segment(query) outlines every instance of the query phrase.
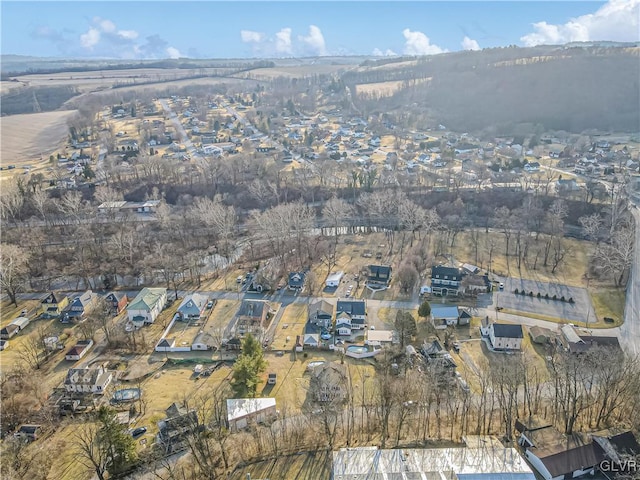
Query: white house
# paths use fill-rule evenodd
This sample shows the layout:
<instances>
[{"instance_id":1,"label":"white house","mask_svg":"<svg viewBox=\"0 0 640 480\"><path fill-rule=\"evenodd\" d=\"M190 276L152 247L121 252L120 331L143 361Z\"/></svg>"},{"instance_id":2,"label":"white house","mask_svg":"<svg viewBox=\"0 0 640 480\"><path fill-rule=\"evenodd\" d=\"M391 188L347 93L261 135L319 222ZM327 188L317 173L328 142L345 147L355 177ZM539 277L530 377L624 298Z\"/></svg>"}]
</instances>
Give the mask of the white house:
<instances>
[{"instance_id":1,"label":"white house","mask_svg":"<svg viewBox=\"0 0 640 480\"><path fill-rule=\"evenodd\" d=\"M459 316L459 311L457 306L445 305L432 305L431 310L431 317L433 325L437 329L445 329L449 326L454 326L458 324Z\"/></svg>"},{"instance_id":2,"label":"white house","mask_svg":"<svg viewBox=\"0 0 640 480\"><path fill-rule=\"evenodd\" d=\"M487 337L492 347L496 350L520 350L523 338L523 331L521 325L492 322L486 318L482 320L481 327L481 332L484 337Z\"/></svg>"},{"instance_id":3,"label":"white house","mask_svg":"<svg viewBox=\"0 0 640 480\"><path fill-rule=\"evenodd\" d=\"M320 338L318 334L313 334L309 333L304 335L304 344L305 346L318 347Z\"/></svg>"},{"instance_id":4,"label":"white house","mask_svg":"<svg viewBox=\"0 0 640 480\"><path fill-rule=\"evenodd\" d=\"M346 336L351 335L352 325L351 317L347 312L342 312L337 315L336 320L336 329L337 335Z\"/></svg>"},{"instance_id":5,"label":"white house","mask_svg":"<svg viewBox=\"0 0 640 480\"><path fill-rule=\"evenodd\" d=\"M161 312L166 304L167 298L167 288L143 288L127 307L128 319L136 326L141 326L145 324L152 324Z\"/></svg>"},{"instance_id":6,"label":"white house","mask_svg":"<svg viewBox=\"0 0 640 480\"><path fill-rule=\"evenodd\" d=\"M202 332L196 336L191 346L191 350L213 350L216 346L216 342L213 336L206 332Z\"/></svg>"},{"instance_id":7,"label":"white house","mask_svg":"<svg viewBox=\"0 0 640 480\"><path fill-rule=\"evenodd\" d=\"M276 408L276 402L275 398L247 398L243 399L227 399L227 419L229 431L237 431L245 428L252 423L263 423L273 418L277 415Z\"/></svg>"},{"instance_id":8,"label":"white house","mask_svg":"<svg viewBox=\"0 0 640 480\"><path fill-rule=\"evenodd\" d=\"M337 319L341 314L347 314L351 321L351 329L364 329L366 321L366 305L365 300L339 300L336 307ZM344 315L341 317L344 318Z\"/></svg>"},{"instance_id":9,"label":"white house","mask_svg":"<svg viewBox=\"0 0 640 480\"><path fill-rule=\"evenodd\" d=\"M112 380L113 374L101 366L89 368L75 368L69 369L64 381L64 387L67 392L84 393L104 394L105 390Z\"/></svg>"},{"instance_id":10,"label":"white house","mask_svg":"<svg viewBox=\"0 0 640 480\"><path fill-rule=\"evenodd\" d=\"M326 287L329 288L334 288L339 286L341 280L344 275L344 271L337 271L339 272L332 273L328 276L325 282Z\"/></svg>"}]
</instances>

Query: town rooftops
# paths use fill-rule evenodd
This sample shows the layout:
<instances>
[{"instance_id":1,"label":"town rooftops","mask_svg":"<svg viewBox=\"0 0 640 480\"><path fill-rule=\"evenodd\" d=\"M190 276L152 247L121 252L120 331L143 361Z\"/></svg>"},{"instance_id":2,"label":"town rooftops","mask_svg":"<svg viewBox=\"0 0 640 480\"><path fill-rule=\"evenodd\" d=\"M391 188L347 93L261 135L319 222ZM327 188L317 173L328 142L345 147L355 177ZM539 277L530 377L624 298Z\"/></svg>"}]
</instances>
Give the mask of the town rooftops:
<instances>
[{"instance_id":1,"label":"town rooftops","mask_svg":"<svg viewBox=\"0 0 640 480\"><path fill-rule=\"evenodd\" d=\"M493 323L494 336L500 338L523 338L523 331L521 325L506 324L498 323Z\"/></svg>"},{"instance_id":2,"label":"town rooftops","mask_svg":"<svg viewBox=\"0 0 640 480\"><path fill-rule=\"evenodd\" d=\"M227 404L228 420L232 421L263 410L276 406L276 402L275 398L245 398L243 399L227 399Z\"/></svg>"},{"instance_id":3,"label":"town rooftops","mask_svg":"<svg viewBox=\"0 0 640 480\"><path fill-rule=\"evenodd\" d=\"M561 442L540 448L533 448L532 451L541 461L554 478L568 473L580 470L597 465L604 459L603 453L595 448L591 440L585 439L575 434L568 437Z\"/></svg>"},{"instance_id":4,"label":"town rooftops","mask_svg":"<svg viewBox=\"0 0 640 480\"><path fill-rule=\"evenodd\" d=\"M332 282L339 282L342 278L344 276L344 272L343 271L339 271L337 272L332 273L327 277L326 281L327 283Z\"/></svg>"},{"instance_id":5,"label":"town rooftops","mask_svg":"<svg viewBox=\"0 0 640 480\"><path fill-rule=\"evenodd\" d=\"M328 316L333 316L334 306L325 300L320 300L320 301L310 304L309 309L309 316L317 315L320 314L324 314Z\"/></svg>"}]
</instances>

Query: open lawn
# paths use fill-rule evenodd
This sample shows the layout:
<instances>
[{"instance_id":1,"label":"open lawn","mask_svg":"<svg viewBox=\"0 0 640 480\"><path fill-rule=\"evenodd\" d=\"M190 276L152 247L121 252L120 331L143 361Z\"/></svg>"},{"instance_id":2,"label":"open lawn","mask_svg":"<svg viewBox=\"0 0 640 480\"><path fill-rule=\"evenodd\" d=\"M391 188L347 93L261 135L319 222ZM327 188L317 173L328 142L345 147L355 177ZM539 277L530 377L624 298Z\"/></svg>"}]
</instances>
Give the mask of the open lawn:
<instances>
[{"instance_id":1,"label":"open lawn","mask_svg":"<svg viewBox=\"0 0 640 480\"><path fill-rule=\"evenodd\" d=\"M586 287L586 277L588 262L588 255L594 247L590 242L567 238L562 240L569 252L566 257L564 262L557 268L555 273L551 272L552 266L543 267L541 255L537 263L536 270L522 262L520 271L518 270L515 257L509 255L508 262L505 256L505 244L504 235L497 232L482 233L479 244L477 261L475 257L475 250L470 234L462 232L456 239L455 246L450 250L457 262L474 264L483 269L489 269L489 262L488 245L491 240L495 241L495 247L492 258L491 271L497 275L534 280L553 283L559 283L574 286ZM531 252L528 257L531 265L536 255ZM510 243L510 247L513 248L514 243L513 238ZM530 251L534 252L534 248L530 246ZM541 236L539 244L543 241Z\"/></svg>"},{"instance_id":2,"label":"open lawn","mask_svg":"<svg viewBox=\"0 0 640 480\"><path fill-rule=\"evenodd\" d=\"M16 165L16 170L2 170L2 178L25 173L20 167L27 166L39 166L48 165L49 155L57 149L67 138L68 131L67 120L74 115L76 111L56 111L52 112L14 115L2 117L0 121L0 136L2 148L0 159L1 166L5 168L9 165Z\"/></svg>"},{"instance_id":3,"label":"open lawn","mask_svg":"<svg viewBox=\"0 0 640 480\"><path fill-rule=\"evenodd\" d=\"M234 300L226 300L218 300L211 313L207 322L207 329L212 329L225 328L231 319L236 313L240 305L240 301Z\"/></svg>"},{"instance_id":4,"label":"open lawn","mask_svg":"<svg viewBox=\"0 0 640 480\"><path fill-rule=\"evenodd\" d=\"M307 304L291 304L285 308L284 312L278 324L271 347L272 350L291 350L295 343L296 336L304 334L304 328L307 318Z\"/></svg>"},{"instance_id":5,"label":"open lawn","mask_svg":"<svg viewBox=\"0 0 640 480\"><path fill-rule=\"evenodd\" d=\"M601 327L608 328L621 325L623 323L626 294L625 290L619 289L598 289L598 290L590 292L591 298L597 317L597 323L592 322L595 319L590 319L589 328L597 328ZM615 323L605 323L603 317L609 317L614 319Z\"/></svg>"},{"instance_id":6,"label":"open lawn","mask_svg":"<svg viewBox=\"0 0 640 480\"><path fill-rule=\"evenodd\" d=\"M275 459L267 460L237 468L230 476L230 480L245 480L250 477L251 478L289 480L315 480L321 478L330 478L332 466L332 451L324 451L305 452L293 455L285 456L281 456Z\"/></svg>"}]
</instances>

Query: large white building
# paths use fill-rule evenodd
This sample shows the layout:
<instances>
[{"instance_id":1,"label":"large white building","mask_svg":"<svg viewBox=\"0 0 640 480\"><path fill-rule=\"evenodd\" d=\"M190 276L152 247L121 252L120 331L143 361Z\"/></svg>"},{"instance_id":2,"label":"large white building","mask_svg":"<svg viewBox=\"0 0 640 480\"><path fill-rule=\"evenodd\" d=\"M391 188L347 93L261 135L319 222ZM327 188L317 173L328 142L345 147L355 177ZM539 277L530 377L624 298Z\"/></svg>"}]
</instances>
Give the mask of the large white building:
<instances>
[{"instance_id":1,"label":"large white building","mask_svg":"<svg viewBox=\"0 0 640 480\"><path fill-rule=\"evenodd\" d=\"M496 441L492 441L487 445L474 444L470 447L458 448L400 449L380 449L373 447L344 448L333 452L332 480L355 480L376 478L465 480L469 479L478 480L536 480L535 474L514 448L505 448Z\"/></svg>"}]
</instances>

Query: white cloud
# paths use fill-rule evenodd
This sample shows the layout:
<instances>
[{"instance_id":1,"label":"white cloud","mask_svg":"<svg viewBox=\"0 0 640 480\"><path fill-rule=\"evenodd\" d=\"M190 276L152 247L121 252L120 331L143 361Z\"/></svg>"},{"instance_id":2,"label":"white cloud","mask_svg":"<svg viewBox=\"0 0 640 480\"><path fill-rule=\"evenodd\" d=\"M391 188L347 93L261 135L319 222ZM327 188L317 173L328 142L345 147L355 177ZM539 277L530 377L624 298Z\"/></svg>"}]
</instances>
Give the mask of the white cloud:
<instances>
[{"instance_id":1,"label":"white cloud","mask_svg":"<svg viewBox=\"0 0 640 480\"><path fill-rule=\"evenodd\" d=\"M137 36L139 35L137 31L133 30L120 30L116 33L122 38L128 40L134 40L139 37Z\"/></svg>"},{"instance_id":2,"label":"white cloud","mask_svg":"<svg viewBox=\"0 0 640 480\"><path fill-rule=\"evenodd\" d=\"M277 53L292 54L292 48L291 35L292 31L291 28L284 28L275 34L275 49Z\"/></svg>"},{"instance_id":3,"label":"white cloud","mask_svg":"<svg viewBox=\"0 0 640 480\"><path fill-rule=\"evenodd\" d=\"M464 50L479 50L481 49L477 41L468 37L469 36L465 36L462 41L461 45Z\"/></svg>"},{"instance_id":4,"label":"white cloud","mask_svg":"<svg viewBox=\"0 0 640 480\"><path fill-rule=\"evenodd\" d=\"M80 40L81 44L84 48L91 49L99 43L101 35L99 30L95 28L91 27L88 31L80 36Z\"/></svg>"},{"instance_id":5,"label":"white cloud","mask_svg":"<svg viewBox=\"0 0 640 480\"><path fill-rule=\"evenodd\" d=\"M532 24L534 31L520 38L525 46L533 46L543 44L561 44L576 41L597 41L601 40L618 41L640 41L640 0L610 0L594 13L572 18L564 24L549 24L543 21Z\"/></svg>"},{"instance_id":6,"label":"white cloud","mask_svg":"<svg viewBox=\"0 0 640 480\"><path fill-rule=\"evenodd\" d=\"M98 24L103 32L110 33L115 32L116 28L115 24L111 21L106 19L102 19L98 21Z\"/></svg>"},{"instance_id":7,"label":"white cloud","mask_svg":"<svg viewBox=\"0 0 640 480\"><path fill-rule=\"evenodd\" d=\"M436 45L430 43L430 39L423 33L419 31L412 31L408 28L403 30L403 34L405 38L405 42L404 53L408 55L431 55L446 52L446 50Z\"/></svg>"},{"instance_id":8,"label":"white cloud","mask_svg":"<svg viewBox=\"0 0 640 480\"><path fill-rule=\"evenodd\" d=\"M327 54L325 40L320 28L314 25L309 25L309 34L306 36L300 36L298 39L307 45L309 51L313 54L321 56Z\"/></svg>"},{"instance_id":9,"label":"white cloud","mask_svg":"<svg viewBox=\"0 0 640 480\"><path fill-rule=\"evenodd\" d=\"M389 49L387 49L383 51L377 48L374 48L372 55L377 56L396 56L397 54L393 50Z\"/></svg>"},{"instance_id":10,"label":"white cloud","mask_svg":"<svg viewBox=\"0 0 640 480\"><path fill-rule=\"evenodd\" d=\"M174 47L169 47L166 49L167 55L168 53L169 58L173 59L177 59L181 57L182 57L182 55L179 50Z\"/></svg>"},{"instance_id":11,"label":"white cloud","mask_svg":"<svg viewBox=\"0 0 640 480\"><path fill-rule=\"evenodd\" d=\"M262 33L254 31L248 30L241 30L240 34L242 42L248 43L252 42L257 43L261 42L264 36Z\"/></svg>"}]
</instances>

